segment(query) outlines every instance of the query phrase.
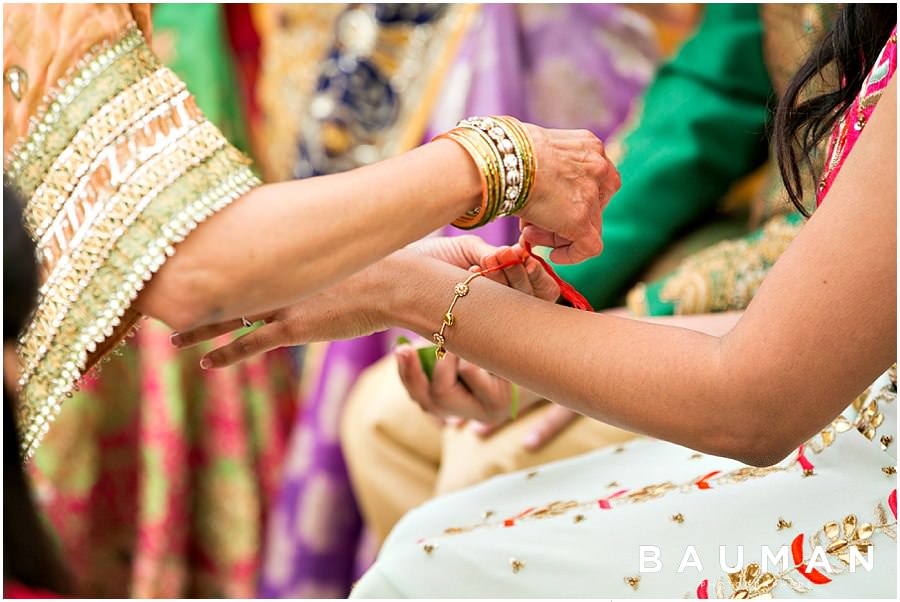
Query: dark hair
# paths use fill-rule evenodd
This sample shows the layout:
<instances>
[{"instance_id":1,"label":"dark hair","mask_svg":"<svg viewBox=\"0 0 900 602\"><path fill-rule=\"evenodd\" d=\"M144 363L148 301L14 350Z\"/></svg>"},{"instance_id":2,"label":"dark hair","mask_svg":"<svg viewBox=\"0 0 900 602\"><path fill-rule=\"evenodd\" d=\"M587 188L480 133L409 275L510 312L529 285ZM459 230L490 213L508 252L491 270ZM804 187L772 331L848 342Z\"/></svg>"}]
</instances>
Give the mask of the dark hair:
<instances>
[{"instance_id":1,"label":"dark hair","mask_svg":"<svg viewBox=\"0 0 900 602\"><path fill-rule=\"evenodd\" d=\"M21 454L21 442L16 425L14 406L17 401L3 382L3 427L4 447L3 452L4 580L11 580L28 587L52 591L61 594L72 593L71 581L55 547L42 524L32 498ZM3 344L14 344L33 308L38 282L34 246L23 228L21 206L18 195L4 184L3 193L4 212L3 219Z\"/></svg>"},{"instance_id":2,"label":"dark hair","mask_svg":"<svg viewBox=\"0 0 900 602\"><path fill-rule=\"evenodd\" d=\"M851 105L897 21L896 5L892 4L847 4L838 12L835 22L792 79L778 105L774 119L773 134L779 167L790 200L804 216L811 215L803 203L803 171L814 169L812 160L817 146L830 132L835 122ZM825 71L833 63L837 82L830 82L831 91L806 99L801 100L802 91L817 77L824 77Z\"/></svg>"}]
</instances>

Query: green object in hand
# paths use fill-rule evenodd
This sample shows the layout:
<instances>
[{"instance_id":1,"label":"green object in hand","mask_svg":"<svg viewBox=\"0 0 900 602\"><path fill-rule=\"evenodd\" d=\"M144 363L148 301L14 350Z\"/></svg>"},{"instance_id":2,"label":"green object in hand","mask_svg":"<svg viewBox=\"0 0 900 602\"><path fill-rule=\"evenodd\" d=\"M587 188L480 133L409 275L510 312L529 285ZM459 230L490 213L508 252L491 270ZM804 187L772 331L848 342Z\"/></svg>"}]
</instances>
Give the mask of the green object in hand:
<instances>
[{"instance_id":1,"label":"green object in hand","mask_svg":"<svg viewBox=\"0 0 900 602\"><path fill-rule=\"evenodd\" d=\"M436 345L430 345L421 348L417 348L420 364L429 381L431 381L436 361ZM411 346L412 342L404 336L400 336L396 341L395 345L407 344Z\"/></svg>"},{"instance_id":2,"label":"green object in hand","mask_svg":"<svg viewBox=\"0 0 900 602\"><path fill-rule=\"evenodd\" d=\"M518 416L520 397L520 390L518 385L514 383L510 383L511 385L510 417L511 420L515 420Z\"/></svg>"}]
</instances>

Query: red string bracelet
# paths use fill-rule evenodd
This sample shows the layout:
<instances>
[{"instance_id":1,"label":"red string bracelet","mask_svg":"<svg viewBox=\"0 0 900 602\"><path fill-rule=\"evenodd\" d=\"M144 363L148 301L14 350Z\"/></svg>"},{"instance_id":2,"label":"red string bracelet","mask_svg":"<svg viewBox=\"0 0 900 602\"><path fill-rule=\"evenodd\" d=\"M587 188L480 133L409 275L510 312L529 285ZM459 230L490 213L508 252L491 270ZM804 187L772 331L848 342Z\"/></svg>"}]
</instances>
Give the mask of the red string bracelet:
<instances>
[{"instance_id":1,"label":"red string bracelet","mask_svg":"<svg viewBox=\"0 0 900 602\"><path fill-rule=\"evenodd\" d=\"M476 273L483 275L508 268L520 263L524 263L526 258L530 256L537 260L544 270L559 286L562 297L572 304L573 307L579 310L594 312L593 308L584 296L579 293L572 285L560 278L550 264L541 257L533 252L531 244L524 240L522 246L524 253L518 260L511 260L490 268L486 268Z\"/></svg>"}]
</instances>

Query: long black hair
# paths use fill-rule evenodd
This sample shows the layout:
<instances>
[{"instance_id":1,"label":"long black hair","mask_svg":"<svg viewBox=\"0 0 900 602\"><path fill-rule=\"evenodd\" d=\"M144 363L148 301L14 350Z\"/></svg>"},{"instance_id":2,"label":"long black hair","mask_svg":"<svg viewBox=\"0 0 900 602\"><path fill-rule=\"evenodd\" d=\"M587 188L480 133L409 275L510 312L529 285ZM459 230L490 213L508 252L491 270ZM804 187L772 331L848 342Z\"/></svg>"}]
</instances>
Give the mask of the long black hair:
<instances>
[{"instance_id":1,"label":"long black hair","mask_svg":"<svg viewBox=\"0 0 900 602\"><path fill-rule=\"evenodd\" d=\"M71 579L59 557L58 552L43 526L36 510L24 470L14 409L15 396L7 389L4 378L3 395L3 465L4 560L3 564L4 578L28 587L64 594L72 593ZM15 343L32 310L36 297L38 280L34 246L23 227L20 201L13 190L3 185L3 346Z\"/></svg>"},{"instance_id":2,"label":"long black hair","mask_svg":"<svg viewBox=\"0 0 900 602\"><path fill-rule=\"evenodd\" d=\"M803 203L803 172L813 169L812 159L818 145L830 132L835 122L851 105L897 21L897 7L892 4L848 4L839 11L832 28L822 39L792 79L778 105L773 126L773 135L779 167L790 200L805 217L811 215ZM801 101L802 92L816 77L823 77L830 65L834 65L835 82L825 82L832 90Z\"/></svg>"}]
</instances>

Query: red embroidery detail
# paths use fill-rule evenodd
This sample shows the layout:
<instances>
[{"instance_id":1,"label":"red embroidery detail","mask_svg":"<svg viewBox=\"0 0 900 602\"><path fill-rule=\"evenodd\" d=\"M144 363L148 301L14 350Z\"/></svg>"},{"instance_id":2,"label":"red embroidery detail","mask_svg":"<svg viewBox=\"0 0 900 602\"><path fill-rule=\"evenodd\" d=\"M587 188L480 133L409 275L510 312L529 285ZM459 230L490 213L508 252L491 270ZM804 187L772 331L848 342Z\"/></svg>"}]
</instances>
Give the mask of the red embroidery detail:
<instances>
[{"instance_id":1,"label":"red embroidery detail","mask_svg":"<svg viewBox=\"0 0 900 602\"><path fill-rule=\"evenodd\" d=\"M888 504L896 520L897 517L897 491L895 488L891 493L888 498Z\"/></svg>"},{"instance_id":2,"label":"red embroidery detail","mask_svg":"<svg viewBox=\"0 0 900 602\"><path fill-rule=\"evenodd\" d=\"M620 496L624 494L629 490L623 489L605 498L598 499L598 504L601 509L609 510L613 508L612 507L609 501Z\"/></svg>"},{"instance_id":3,"label":"red embroidery detail","mask_svg":"<svg viewBox=\"0 0 900 602\"><path fill-rule=\"evenodd\" d=\"M803 539L804 535L801 533L792 542L791 547L792 557L798 571L802 575L814 584L826 584L831 582L831 579L824 575L816 569L808 568L803 561Z\"/></svg>"},{"instance_id":4,"label":"red embroidery detail","mask_svg":"<svg viewBox=\"0 0 900 602\"><path fill-rule=\"evenodd\" d=\"M513 517L504 520L504 527L511 527L515 525L515 521L529 514L535 510L535 507L530 507L517 515Z\"/></svg>"},{"instance_id":5,"label":"red embroidery detail","mask_svg":"<svg viewBox=\"0 0 900 602\"><path fill-rule=\"evenodd\" d=\"M701 478L695 483L698 488L702 490L710 489L713 487L706 481L722 471L714 471L706 475Z\"/></svg>"},{"instance_id":6,"label":"red embroidery detail","mask_svg":"<svg viewBox=\"0 0 900 602\"><path fill-rule=\"evenodd\" d=\"M814 470L814 465L806 458L803 445L801 445L798 450L798 454L797 459L798 462L804 470Z\"/></svg>"},{"instance_id":7,"label":"red embroidery detail","mask_svg":"<svg viewBox=\"0 0 900 602\"><path fill-rule=\"evenodd\" d=\"M696 592L698 599L709 599L708 590L708 580L704 579L697 588Z\"/></svg>"}]
</instances>

